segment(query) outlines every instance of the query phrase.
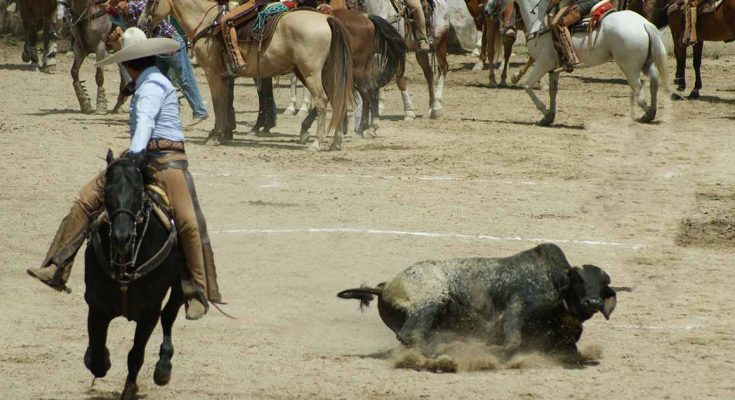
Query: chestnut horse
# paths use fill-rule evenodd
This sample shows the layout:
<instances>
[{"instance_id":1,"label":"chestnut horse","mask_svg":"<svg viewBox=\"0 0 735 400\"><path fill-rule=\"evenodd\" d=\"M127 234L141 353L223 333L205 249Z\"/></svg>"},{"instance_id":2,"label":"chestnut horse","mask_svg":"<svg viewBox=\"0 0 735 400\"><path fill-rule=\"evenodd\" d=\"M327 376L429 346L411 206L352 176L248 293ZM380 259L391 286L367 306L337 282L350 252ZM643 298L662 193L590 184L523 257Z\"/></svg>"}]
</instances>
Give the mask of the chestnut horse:
<instances>
[{"instance_id":1,"label":"chestnut horse","mask_svg":"<svg viewBox=\"0 0 735 400\"><path fill-rule=\"evenodd\" d=\"M697 15L697 37L699 41L694 45L693 64L695 72L695 85L688 97L694 99L699 98L699 92L702 87L701 72L701 64L704 41L726 41L735 40L735 0L724 0L713 12ZM666 0L654 0L646 2L639 0L631 0L628 9L641 14L660 29L666 26L670 28L674 44L674 51L677 61L676 74L674 82L677 86L677 91L684 91L686 87L685 76L687 47L683 44L682 39L684 31L684 11L683 6L670 13L666 13L670 2Z\"/></svg>"}]
</instances>

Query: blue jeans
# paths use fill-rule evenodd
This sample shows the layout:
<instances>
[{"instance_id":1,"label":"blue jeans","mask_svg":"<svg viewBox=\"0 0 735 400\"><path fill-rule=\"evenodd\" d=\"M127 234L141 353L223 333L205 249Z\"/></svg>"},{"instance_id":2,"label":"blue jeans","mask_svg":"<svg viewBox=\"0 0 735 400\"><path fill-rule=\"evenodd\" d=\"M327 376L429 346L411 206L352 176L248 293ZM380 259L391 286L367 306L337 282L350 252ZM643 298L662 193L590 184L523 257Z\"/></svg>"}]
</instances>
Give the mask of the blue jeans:
<instances>
[{"instance_id":1,"label":"blue jeans","mask_svg":"<svg viewBox=\"0 0 735 400\"><path fill-rule=\"evenodd\" d=\"M180 43L180 47L178 51L172 55L168 56L156 56L157 65L163 74L170 76L169 71L171 68L180 83L180 88L193 111L194 118L203 118L208 117L208 113L206 109L195 79L192 65L188 55L185 42L180 35L176 34L172 37Z\"/></svg>"}]
</instances>

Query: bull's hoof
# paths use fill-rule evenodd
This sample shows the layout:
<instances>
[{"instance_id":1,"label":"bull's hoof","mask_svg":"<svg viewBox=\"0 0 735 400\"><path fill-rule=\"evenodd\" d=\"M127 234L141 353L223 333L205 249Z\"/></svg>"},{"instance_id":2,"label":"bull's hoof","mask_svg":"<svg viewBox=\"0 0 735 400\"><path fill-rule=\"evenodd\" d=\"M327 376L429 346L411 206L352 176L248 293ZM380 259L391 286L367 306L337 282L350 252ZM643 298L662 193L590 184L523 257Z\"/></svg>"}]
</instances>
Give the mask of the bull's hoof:
<instances>
[{"instance_id":1,"label":"bull's hoof","mask_svg":"<svg viewBox=\"0 0 735 400\"><path fill-rule=\"evenodd\" d=\"M555 113L551 112L545 113L545 116L541 120L537 122L537 125L542 126L548 126L552 124L554 122L555 118Z\"/></svg>"},{"instance_id":2,"label":"bull's hoof","mask_svg":"<svg viewBox=\"0 0 735 400\"><path fill-rule=\"evenodd\" d=\"M120 397L121 400L134 400L138 399L138 387L136 383L126 379L126 383L123 391Z\"/></svg>"},{"instance_id":3,"label":"bull's hoof","mask_svg":"<svg viewBox=\"0 0 735 400\"><path fill-rule=\"evenodd\" d=\"M302 131L299 136L299 143L303 145L304 145L307 143L309 136L309 132L307 131Z\"/></svg>"},{"instance_id":4,"label":"bull's hoof","mask_svg":"<svg viewBox=\"0 0 735 400\"><path fill-rule=\"evenodd\" d=\"M168 360L159 360L156 365L153 378L156 385L161 386L165 386L170 382L172 369L172 363Z\"/></svg>"}]
</instances>

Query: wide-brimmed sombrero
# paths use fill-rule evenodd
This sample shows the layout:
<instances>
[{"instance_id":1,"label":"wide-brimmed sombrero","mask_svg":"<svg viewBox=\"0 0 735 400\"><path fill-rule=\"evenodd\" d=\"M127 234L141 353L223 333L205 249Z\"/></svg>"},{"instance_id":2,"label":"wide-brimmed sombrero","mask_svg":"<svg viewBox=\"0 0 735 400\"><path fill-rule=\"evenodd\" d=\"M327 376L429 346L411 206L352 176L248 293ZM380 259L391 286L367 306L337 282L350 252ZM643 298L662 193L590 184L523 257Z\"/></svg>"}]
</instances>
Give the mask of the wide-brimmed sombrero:
<instances>
[{"instance_id":1,"label":"wide-brimmed sombrero","mask_svg":"<svg viewBox=\"0 0 735 400\"><path fill-rule=\"evenodd\" d=\"M167 38L147 38L143 31L135 27L126 29L122 36L122 49L102 60L94 64L98 67L161 54L169 54L178 50L180 45L177 41Z\"/></svg>"}]
</instances>

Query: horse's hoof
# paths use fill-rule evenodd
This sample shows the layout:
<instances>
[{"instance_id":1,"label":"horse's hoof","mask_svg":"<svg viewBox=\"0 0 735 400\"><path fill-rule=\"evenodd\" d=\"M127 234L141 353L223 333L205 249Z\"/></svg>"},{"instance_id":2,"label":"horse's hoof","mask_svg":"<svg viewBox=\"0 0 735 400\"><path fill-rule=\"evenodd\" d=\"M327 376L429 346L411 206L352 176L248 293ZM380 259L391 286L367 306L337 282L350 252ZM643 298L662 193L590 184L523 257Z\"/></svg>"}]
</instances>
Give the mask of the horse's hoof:
<instances>
[{"instance_id":1,"label":"horse's hoof","mask_svg":"<svg viewBox=\"0 0 735 400\"><path fill-rule=\"evenodd\" d=\"M270 129L271 128L263 128L260 132L256 133L256 136L259 137L273 137L272 133Z\"/></svg>"},{"instance_id":2,"label":"horse's hoof","mask_svg":"<svg viewBox=\"0 0 735 400\"><path fill-rule=\"evenodd\" d=\"M24 51L21 56L23 62L28 63L26 62L30 62L31 58L27 53L27 52Z\"/></svg>"},{"instance_id":3,"label":"horse's hoof","mask_svg":"<svg viewBox=\"0 0 735 400\"><path fill-rule=\"evenodd\" d=\"M700 96L699 91L700 90L694 89L687 97L688 99L692 99L694 100L699 99Z\"/></svg>"},{"instance_id":4,"label":"horse's hoof","mask_svg":"<svg viewBox=\"0 0 735 400\"><path fill-rule=\"evenodd\" d=\"M307 109L302 107L298 112L296 115L300 117L305 117L307 114L308 116L309 110Z\"/></svg>"},{"instance_id":5,"label":"horse's hoof","mask_svg":"<svg viewBox=\"0 0 735 400\"><path fill-rule=\"evenodd\" d=\"M657 110L653 108L650 108L638 121L642 123L651 123L655 118Z\"/></svg>"},{"instance_id":6,"label":"horse's hoof","mask_svg":"<svg viewBox=\"0 0 735 400\"><path fill-rule=\"evenodd\" d=\"M169 383L171 378L172 364L170 361L159 360L156 365L153 378L156 385L160 386L164 386Z\"/></svg>"},{"instance_id":7,"label":"horse's hoof","mask_svg":"<svg viewBox=\"0 0 735 400\"><path fill-rule=\"evenodd\" d=\"M507 82L503 78L500 83L498 87L501 88L507 88L508 86Z\"/></svg>"},{"instance_id":8,"label":"horse's hoof","mask_svg":"<svg viewBox=\"0 0 735 400\"><path fill-rule=\"evenodd\" d=\"M472 71L482 71L483 67L482 63L478 62L473 66Z\"/></svg>"},{"instance_id":9,"label":"horse's hoof","mask_svg":"<svg viewBox=\"0 0 735 400\"><path fill-rule=\"evenodd\" d=\"M497 88L498 86L497 82L493 79L490 79L488 86L491 88Z\"/></svg>"},{"instance_id":10,"label":"horse's hoof","mask_svg":"<svg viewBox=\"0 0 735 400\"><path fill-rule=\"evenodd\" d=\"M291 105L285 109L283 113L283 114L288 115L296 115L297 113L295 106Z\"/></svg>"},{"instance_id":11,"label":"horse's hoof","mask_svg":"<svg viewBox=\"0 0 735 400\"><path fill-rule=\"evenodd\" d=\"M678 93L672 93L671 96L671 100L674 101L685 100L685 97Z\"/></svg>"},{"instance_id":12,"label":"horse's hoof","mask_svg":"<svg viewBox=\"0 0 735 400\"><path fill-rule=\"evenodd\" d=\"M315 140L310 146L309 144L308 150L312 151L313 152L317 152L321 151L321 148L318 142L318 141Z\"/></svg>"},{"instance_id":13,"label":"horse's hoof","mask_svg":"<svg viewBox=\"0 0 735 400\"><path fill-rule=\"evenodd\" d=\"M432 108L429 115L430 119L436 119L440 118L443 113L442 108Z\"/></svg>"},{"instance_id":14,"label":"horse's hoof","mask_svg":"<svg viewBox=\"0 0 735 400\"><path fill-rule=\"evenodd\" d=\"M249 136L259 136L260 128L258 127L253 127L248 131L246 135Z\"/></svg>"},{"instance_id":15,"label":"horse's hoof","mask_svg":"<svg viewBox=\"0 0 735 400\"><path fill-rule=\"evenodd\" d=\"M537 121L537 125L542 126L548 126L552 124L554 122L555 118L555 113L547 113L538 123Z\"/></svg>"},{"instance_id":16,"label":"horse's hoof","mask_svg":"<svg viewBox=\"0 0 735 400\"><path fill-rule=\"evenodd\" d=\"M513 74L511 78L511 83L515 85L516 84L519 82L520 78L521 77L516 74Z\"/></svg>"},{"instance_id":17,"label":"horse's hoof","mask_svg":"<svg viewBox=\"0 0 735 400\"><path fill-rule=\"evenodd\" d=\"M102 365L96 365L93 361L92 356L92 352L91 347L88 347L85 353L84 358L84 363L87 369L92 373L95 378L103 378L109 370L111 368L111 364L109 351L106 347Z\"/></svg>"},{"instance_id":18,"label":"horse's hoof","mask_svg":"<svg viewBox=\"0 0 735 400\"><path fill-rule=\"evenodd\" d=\"M304 145L307 143L309 136L309 132L307 131L302 131L299 136L299 143L303 145Z\"/></svg>"},{"instance_id":19,"label":"horse's hoof","mask_svg":"<svg viewBox=\"0 0 735 400\"><path fill-rule=\"evenodd\" d=\"M138 387L136 383L127 380L123 391L120 397L121 400L134 400L138 399Z\"/></svg>"},{"instance_id":20,"label":"horse's hoof","mask_svg":"<svg viewBox=\"0 0 735 400\"><path fill-rule=\"evenodd\" d=\"M337 142L333 142L330 146L329 149L329 151L341 151L342 149L342 144Z\"/></svg>"},{"instance_id":21,"label":"horse's hoof","mask_svg":"<svg viewBox=\"0 0 735 400\"><path fill-rule=\"evenodd\" d=\"M56 66L54 65L46 65L41 68L41 72L48 74L55 74L56 70Z\"/></svg>"},{"instance_id":22,"label":"horse's hoof","mask_svg":"<svg viewBox=\"0 0 735 400\"><path fill-rule=\"evenodd\" d=\"M211 137L207 139L205 143L206 146L218 146L224 144L221 142L219 137Z\"/></svg>"}]
</instances>

